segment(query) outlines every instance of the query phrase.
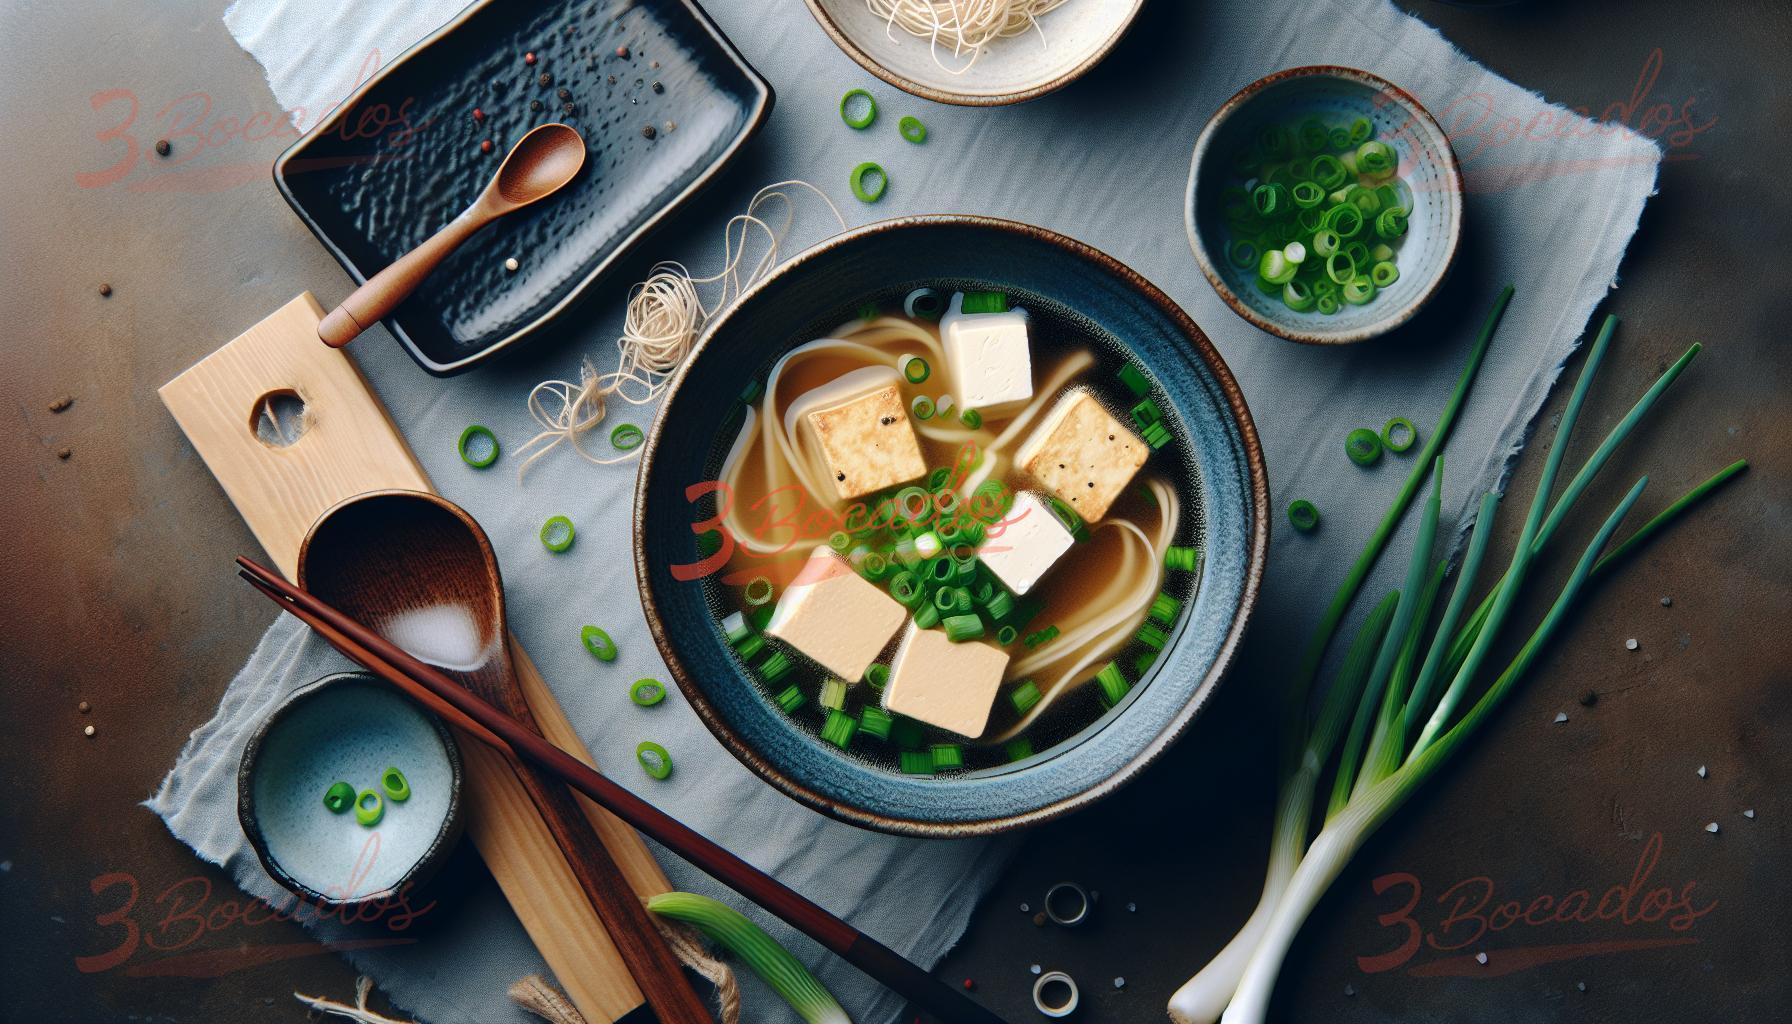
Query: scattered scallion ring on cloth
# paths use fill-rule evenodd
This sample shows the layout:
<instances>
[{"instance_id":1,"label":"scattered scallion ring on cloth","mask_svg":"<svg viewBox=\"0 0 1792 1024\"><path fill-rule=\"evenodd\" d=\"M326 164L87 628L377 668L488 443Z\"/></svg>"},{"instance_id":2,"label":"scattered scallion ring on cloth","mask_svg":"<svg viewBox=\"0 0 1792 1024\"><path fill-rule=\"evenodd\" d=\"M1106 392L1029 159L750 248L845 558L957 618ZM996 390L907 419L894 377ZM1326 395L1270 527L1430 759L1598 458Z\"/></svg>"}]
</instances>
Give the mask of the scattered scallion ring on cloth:
<instances>
[{"instance_id":1,"label":"scattered scallion ring on cloth","mask_svg":"<svg viewBox=\"0 0 1792 1024\"><path fill-rule=\"evenodd\" d=\"M383 818L384 808L384 800L379 792L372 790L362 790L355 799L354 810L357 822L366 827L373 827Z\"/></svg>"},{"instance_id":2,"label":"scattered scallion ring on cloth","mask_svg":"<svg viewBox=\"0 0 1792 1024\"><path fill-rule=\"evenodd\" d=\"M737 911L709 897L685 892L669 892L656 895L647 900L647 909L656 915L691 925L716 944L724 948L774 990L806 1024L850 1024L850 1019L841 1005L802 964L770 936Z\"/></svg>"},{"instance_id":3,"label":"scattered scallion ring on cloth","mask_svg":"<svg viewBox=\"0 0 1792 1024\"><path fill-rule=\"evenodd\" d=\"M758 576L749 581L743 592L743 599L749 606L756 607L763 605L769 602L773 594L773 585L769 578L764 576Z\"/></svg>"},{"instance_id":4,"label":"scattered scallion ring on cloth","mask_svg":"<svg viewBox=\"0 0 1792 1024\"><path fill-rule=\"evenodd\" d=\"M1288 506L1287 513L1291 525L1299 532L1309 532L1316 528L1320 521L1320 513L1312 502L1305 499L1297 499Z\"/></svg>"},{"instance_id":5,"label":"scattered scallion ring on cloth","mask_svg":"<svg viewBox=\"0 0 1792 1024\"><path fill-rule=\"evenodd\" d=\"M664 700L666 693L664 685L654 678L641 678L632 684L629 692L631 700L638 706L649 707L657 704Z\"/></svg>"},{"instance_id":6,"label":"scattered scallion ring on cloth","mask_svg":"<svg viewBox=\"0 0 1792 1024\"><path fill-rule=\"evenodd\" d=\"M337 781L330 786L323 798L324 805L331 813L338 814L345 813L354 804L356 797L356 790L345 781Z\"/></svg>"},{"instance_id":7,"label":"scattered scallion ring on cloth","mask_svg":"<svg viewBox=\"0 0 1792 1024\"><path fill-rule=\"evenodd\" d=\"M914 116L903 116L898 123L899 132L906 141L915 144L925 143L928 135L928 131L924 123Z\"/></svg>"},{"instance_id":8,"label":"scattered scallion ring on cloth","mask_svg":"<svg viewBox=\"0 0 1792 1024\"><path fill-rule=\"evenodd\" d=\"M645 772L651 777L657 780L665 780L673 771L673 760L667 749L655 741L643 741L637 745L636 752L637 761Z\"/></svg>"},{"instance_id":9,"label":"scattered scallion ring on cloth","mask_svg":"<svg viewBox=\"0 0 1792 1024\"><path fill-rule=\"evenodd\" d=\"M618 657L618 649L614 641L605 630L594 625L587 625L581 629L581 641L588 651L601 662L612 662Z\"/></svg>"},{"instance_id":10,"label":"scattered scallion ring on cloth","mask_svg":"<svg viewBox=\"0 0 1792 1024\"><path fill-rule=\"evenodd\" d=\"M1373 430L1366 428L1358 428L1351 431L1346 440L1346 452L1352 462L1365 467L1372 465L1380 459L1383 449L1380 436Z\"/></svg>"},{"instance_id":11,"label":"scattered scallion ring on cloth","mask_svg":"<svg viewBox=\"0 0 1792 1024\"><path fill-rule=\"evenodd\" d=\"M611 433L611 444L617 451L630 451L640 446L644 440L644 433L639 427L633 424L623 423L616 426Z\"/></svg>"},{"instance_id":12,"label":"scattered scallion ring on cloth","mask_svg":"<svg viewBox=\"0 0 1792 1024\"><path fill-rule=\"evenodd\" d=\"M843 94L840 103L840 115L844 123L856 130L866 129L875 122L877 115L877 107L875 99L868 91L855 87ZM864 113L856 118L849 110L855 105L854 100L863 99Z\"/></svg>"},{"instance_id":13,"label":"scattered scallion ring on cloth","mask_svg":"<svg viewBox=\"0 0 1792 1024\"><path fill-rule=\"evenodd\" d=\"M539 536L542 543L547 550L554 553L563 553L572 546L576 537L576 530L571 520L563 515L556 515L546 520L541 528Z\"/></svg>"},{"instance_id":14,"label":"scattered scallion ring on cloth","mask_svg":"<svg viewBox=\"0 0 1792 1024\"><path fill-rule=\"evenodd\" d=\"M408 800L411 795L411 789L407 779L401 770L394 766L389 766L380 773L380 787L386 799L396 803Z\"/></svg>"},{"instance_id":15,"label":"scattered scallion ring on cloth","mask_svg":"<svg viewBox=\"0 0 1792 1024\"><path fill-rule=\"evenodd\" d=\"M1387 449L1396 453L1403 453L1411 448L1417 440L1418 434L1416 428L1411 421L1403 417L1395 417L1387 422L1380 433L1380 440Z\"/></svg>"},{"instance_id":16,"label":"scattered scallion ring on cloth","mask_svg":"<svg viewBox=\"0 0 1792 1024\"><path fill-rule=\"evenodd\" d=\"M474 423L466 427L460 435L457 444L457 450L461 459L471 467L481 469L491 466L499 457L500 447L495 435L489 428L481 424ZM476 442L483 454L473 448Z\"/></svg>"},{"instance_id":17,"label":"scattered scallion ring on cloth","mask_svg":"<svg viewBox=\"0 0 1792 1024\"><path fill-rule=\"evenodd\" d=\"M888 184L888 174L878 163L867 161L854 166L849 178L850 189L855 197L862 202L868 204L877 202L885 192ZM872 185L867 185L867 178L872 179Z\"/></svg>"}]
</instances>

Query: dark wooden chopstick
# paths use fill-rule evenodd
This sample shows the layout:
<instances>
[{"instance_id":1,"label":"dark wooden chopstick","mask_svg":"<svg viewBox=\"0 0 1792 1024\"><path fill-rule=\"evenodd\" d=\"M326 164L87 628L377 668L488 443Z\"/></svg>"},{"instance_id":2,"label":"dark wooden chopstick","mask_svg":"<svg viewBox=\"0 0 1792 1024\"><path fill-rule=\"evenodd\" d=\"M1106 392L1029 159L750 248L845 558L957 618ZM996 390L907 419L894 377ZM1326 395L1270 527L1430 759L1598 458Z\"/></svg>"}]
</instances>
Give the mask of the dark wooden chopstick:
<instances>
[{"instance_id":1,"label":"dark wooden chopstick","mask_svg":"<svg viewBox=\"0 0 1792 1024\"><path fill-rule=\"evenodd\" d=\"M949 1024L1002 1024L1000 1017L787 886L638 797L340 611L250 559L238 557L243 576L283 608L308 623L349 658L413 696L479 738L539 764L612 813L799 930L906 999Z\"/></svg>"}]
</instances>

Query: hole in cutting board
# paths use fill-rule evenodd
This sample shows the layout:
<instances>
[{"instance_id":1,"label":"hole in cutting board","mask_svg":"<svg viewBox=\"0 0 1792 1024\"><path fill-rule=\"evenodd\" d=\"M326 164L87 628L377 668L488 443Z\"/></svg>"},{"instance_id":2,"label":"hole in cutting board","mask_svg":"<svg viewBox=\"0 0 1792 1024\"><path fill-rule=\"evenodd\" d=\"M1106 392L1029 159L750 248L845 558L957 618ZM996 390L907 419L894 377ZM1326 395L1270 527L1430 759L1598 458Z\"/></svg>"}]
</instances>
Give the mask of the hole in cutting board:
<instances>
[{"instance_id":1,"label":"hole in cutting board","mask_svg":"<svg viewBox=\"0 0 1792 1024\"><path fill-rule=\"evenodd\" d=\"M267 393L258 400L251 415L251 428L258 440L269 448L285 448L293 444L303 435L308 425L307 408L303 399L293 389L282 389Z\"/></svg>"}]
</instances>

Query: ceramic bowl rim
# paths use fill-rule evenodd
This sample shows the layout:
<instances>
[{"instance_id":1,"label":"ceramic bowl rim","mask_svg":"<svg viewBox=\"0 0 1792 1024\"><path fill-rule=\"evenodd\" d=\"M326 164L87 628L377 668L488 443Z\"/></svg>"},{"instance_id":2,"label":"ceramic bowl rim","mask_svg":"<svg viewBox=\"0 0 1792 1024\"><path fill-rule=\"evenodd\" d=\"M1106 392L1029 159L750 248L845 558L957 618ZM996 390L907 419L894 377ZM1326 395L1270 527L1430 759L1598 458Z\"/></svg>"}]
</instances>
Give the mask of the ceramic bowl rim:
<instances>
[{"instance_id":1,"label":"ceramic bowl rim","mask_svg":"<svg viewBox=\"0 0 1792 1024\"><path fill-rule=\"evenodd\" d=\"M866 70L885 82L915 96L950 105L977 107L991 107L1020 103L1055 92L1082 76L1107 57L1132 28L1145 0L1130 0L1131 8L1114 31L1084 60L1039 84L997 93L970 93L941 89L921 83L897 73L878 61L846 35L819 0L805 0L806 5L826 35L846 54Z\"/></svg>"},{"instance_id":2,"label":"ceramic bowl rim","mask_svg":"<svg viewBox=\"0 0 1792 1024\"><path fill-rule=\"evenodd\" d=\"M238 766L238 822L264 870L280 885L304 899L324 908L351 908L394 898L407 886L425 881L440 867L458 839L462 825L462 798L463 768L461 752L450 730L436 715L404 693L393 690L376 677L362 671L343 671L326 675L292 690L259 724L249 738ZM264 741L297 707L326 690L341 685L364 685L388 694L416 709L441 739L450 768L451 786L448 805L442 824L426 850L392 887L359 897L343 899L332 898L298 881L282 866L269 849L255 812L253 777Z\"/></svg>"},{"instance_id":3,"label":"ceramic bowl rim","mask_svg":"<svg viewBox=\"0 0 1792 1024\"><path fill-rule=\"evenodd\" d=\"M1186 233L1194 256L1208 282L1228 306L1255 327L1284 339L1308 345L1348 345L1378 337L1410 321L1440 290L1454 263L1460 243L1463 212L1463 186L1458 159L1445 133L1428 109L1407 91L1370 72L1344 65L1306 65L1280 70L1248 84L1223 103L1209 119L1197 139L1192 155L1183 209ZM1369 86L1392 97L1435 136L1445 157L1442 167L1449 187L1446 191L1448 218L1446 250L1442 268L1429 282L1426 289L1400 309L1364 327L1340 331L1297 330L1265 317L1238 296L1225 282L1207 251L1207 243L1201 234L1195 206L1203 162L1220 128L1261 93L1288 80L1328 77Z\"/></svg>"},{"instance_id":4,"label":"ceramic bowl rim","mask_svg":"<svg viewBox=\"0 0 1792 1024\"><path fill-rule=\"evenodd\" d=\"M876 221L833 236L797 254L747 290L719 318L706 327L687 360L668 387L642 451L632 510L635 523L644 523L665 411L712 340L757 296L793 272L863 238L909 229L945 226L998 231L1048 243L1111 274L1164 315L1190 347L1191 354L1213 378L1238 433L1241 460L1247 468L1252 520L1245 531L1250 539L1238 600L1213 660L1186 703L1118 771L1068 795L1023 812L982 819L939 822L881 814L852 806L818 792L779 770L741 738L706 697L685 666L661 616L649 575L645 532L636 526L633 539L637 585L650 633L676 684L707 729L742 763L787 796L838 820L888 833L928 838L951 838L993 834L1050 821L1102 799L1138 776L1186 732L1232 665L1255 610L1267 564L1270 536L1269 485L1262 444L1238 383L1211 340L1185 311L1146 278L1113 256L1073 238L1032 224L980 215L931 214Z\"/></svg>"}]
</instances>

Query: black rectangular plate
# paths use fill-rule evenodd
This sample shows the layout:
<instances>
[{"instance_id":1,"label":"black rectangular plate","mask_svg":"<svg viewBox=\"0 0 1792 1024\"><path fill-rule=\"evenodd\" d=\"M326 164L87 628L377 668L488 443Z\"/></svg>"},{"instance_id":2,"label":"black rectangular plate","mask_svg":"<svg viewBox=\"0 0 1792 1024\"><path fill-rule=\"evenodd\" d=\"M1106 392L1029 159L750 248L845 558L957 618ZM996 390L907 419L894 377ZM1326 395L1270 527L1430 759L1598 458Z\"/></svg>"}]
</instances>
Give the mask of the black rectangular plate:
<instances>
[{"instance_id":1,"label":"black rectangular plate","mask_svg":"<svg viewBox=\"0 0 1792 1024\"><path fill-rule=\"evenodd\" d=\"M287 201L355 280L360 283L445 225L478 195L518 137L539 124L560 121L580 130L589 148L585 167L562 192L486 227L455 252L385 322L419 364L435 375L455 374L512 346L574 304L641 236L714 177L769 115L773 91L691 0L572 0L543 4L480 0L390 63L288 149L274 164L275 183Z\"/></svg>"}]
</instances>

